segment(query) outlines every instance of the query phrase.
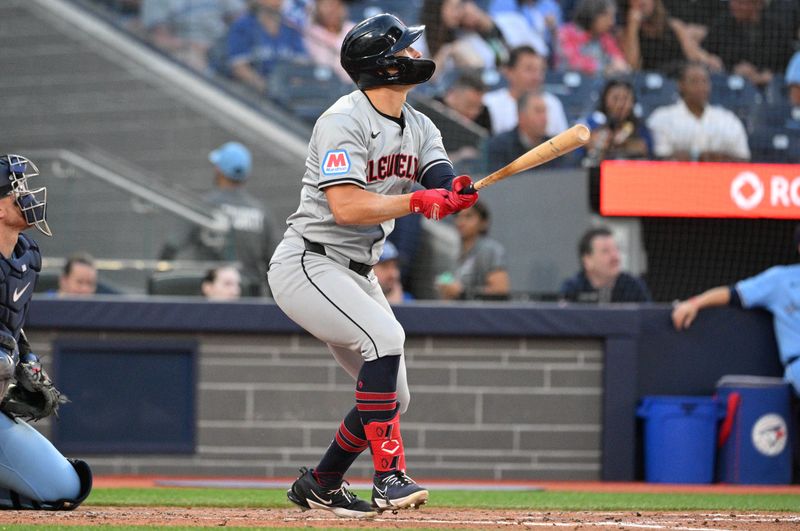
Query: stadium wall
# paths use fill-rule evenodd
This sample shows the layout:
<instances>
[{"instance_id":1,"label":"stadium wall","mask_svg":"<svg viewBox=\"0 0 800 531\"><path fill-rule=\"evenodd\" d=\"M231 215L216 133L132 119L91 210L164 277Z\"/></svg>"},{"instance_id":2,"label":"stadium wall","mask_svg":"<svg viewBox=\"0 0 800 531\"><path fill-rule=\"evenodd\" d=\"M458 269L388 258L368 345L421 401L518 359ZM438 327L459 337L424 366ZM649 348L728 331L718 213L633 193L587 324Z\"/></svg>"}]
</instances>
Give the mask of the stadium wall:
<instances>
[{"instance_id":1,"label":"stadium wall","mask_svg":"<svg viewBox=\"0 0 800 531\"><path fill-rule=\"evenodd\" d=\"M712 394L716 380L725 373L780 375L769 315L726 308L704 312L690 331L678 334L669 327L669 307L624 305L614 307L492 304L454 305L431 304L398 307L395 312L406 329L412 404L403 426L411 470L419 477L546 480L551 479L631 480L641 476L639 436L634 415L638 398L650 394ZM317 339L307 336L272 304L254 301L226 305L186 300L36 300L27 326L36 351L48 358L58 383L73 400L59 421L39 426L67 454L84 456L98 473L263 476L293 476L300 465L312 465L327 445L341 415L351 407L352 384ZM364 455L356 462L354 475L369 476L371 463ZM186 354L195 368L175 370L174 357ZM184 445L159 446L165 439L185 436ZM114 390L92 402L91 389ZM180 406L194 392L193 407ZM103 362L111 359L119 363L110 370ZM186 433L173 427L188 424ZM159 436L160 425L169 435Z\"/></svg>"}]
</instances>

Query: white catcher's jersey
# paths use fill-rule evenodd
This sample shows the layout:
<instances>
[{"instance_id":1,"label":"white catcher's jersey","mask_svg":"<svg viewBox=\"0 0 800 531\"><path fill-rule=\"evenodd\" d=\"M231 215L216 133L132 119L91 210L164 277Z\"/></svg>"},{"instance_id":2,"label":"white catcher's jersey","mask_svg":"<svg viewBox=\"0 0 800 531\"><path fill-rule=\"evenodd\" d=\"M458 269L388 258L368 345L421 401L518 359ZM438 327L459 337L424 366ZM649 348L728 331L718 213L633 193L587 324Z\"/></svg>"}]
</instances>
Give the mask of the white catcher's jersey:
<instances>
[{"instance_id":1,"label":"white catcher's jersey","mask_svg":"<svg viewBox=\"0 0 800 531\"><path fill-rule=\"evenodd\" d=\"M337 225L328 204L324 189L329 186L347 183L354 184L370 192L387 195L398 195L410 192L415 182L419 182L428 170L438 164L450 163L442 143L441 134L429 118L418 112L406 103L403 108L404 128L400 123L376 110L363 92L356 91L341 98L316 121L309 145L300 204L296 212L287 219L288 228L287 233L296 232L308 240L333 249L351 260L372 265L376 263L381 255L385 238L394 229L394 219L375 225Z\"/></svg>"}]
</instances>

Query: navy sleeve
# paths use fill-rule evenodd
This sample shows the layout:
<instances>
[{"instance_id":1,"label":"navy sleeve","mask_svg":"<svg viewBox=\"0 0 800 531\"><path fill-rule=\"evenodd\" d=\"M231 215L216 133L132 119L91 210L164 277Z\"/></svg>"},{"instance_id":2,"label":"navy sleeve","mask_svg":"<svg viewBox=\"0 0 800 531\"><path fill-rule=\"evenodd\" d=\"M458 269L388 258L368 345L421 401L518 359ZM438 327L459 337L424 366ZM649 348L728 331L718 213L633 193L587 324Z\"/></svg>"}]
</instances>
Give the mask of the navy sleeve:
<instances>
[{"instance_id":1,"label":"navy sleeve","mask_svg":"<svg viewBox=\"0 0 800 531\"><path fill-rule=\"evenodd\" d=\"M452 181L455 177L454 169L449 161L445 159L440 159L429 164L423 171L420 182L426 189L439 188L451 189Z\"/></svg>"},{"instance_id":2,"label":"navy sleeve","mask_svg":"<svg viewBox=\"0 0 800 531\"><path fill-rule=\"evenodd\" d=\"M730 298L729 305L733 307L743 308L742 301L736 288L734 284L729 288L730 292Z\"/></svg>"}]
</instances>

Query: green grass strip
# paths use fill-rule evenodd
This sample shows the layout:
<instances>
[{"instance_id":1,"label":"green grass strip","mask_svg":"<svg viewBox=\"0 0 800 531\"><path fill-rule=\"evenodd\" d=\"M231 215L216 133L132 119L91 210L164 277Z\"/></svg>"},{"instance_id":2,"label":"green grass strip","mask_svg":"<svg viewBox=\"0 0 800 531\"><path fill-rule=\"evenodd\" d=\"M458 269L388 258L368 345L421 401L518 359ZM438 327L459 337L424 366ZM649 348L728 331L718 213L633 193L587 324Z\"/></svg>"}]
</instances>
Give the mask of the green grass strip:
<instances>
[{"instance_id":1,"label":"green grass strip","mask_svg":"<svg viewBox=\"0 0 800 531\"><path fill-rule=\"evenodd\" d=\"M437 491L431 491L429 504L436 507L502 509L588 511L608 510L641 511L677 511L690 510L777 511L795 512L800 511L800 495L780 494L635 493L529 491ZM210 489L188 488L98 488L93 491L85 504L104 506L153 506L198 507L275 508L293 507L286 499L284 489ZM360 498L369 499L369 491L356 491Z\"/></svg>"}]
</instances>

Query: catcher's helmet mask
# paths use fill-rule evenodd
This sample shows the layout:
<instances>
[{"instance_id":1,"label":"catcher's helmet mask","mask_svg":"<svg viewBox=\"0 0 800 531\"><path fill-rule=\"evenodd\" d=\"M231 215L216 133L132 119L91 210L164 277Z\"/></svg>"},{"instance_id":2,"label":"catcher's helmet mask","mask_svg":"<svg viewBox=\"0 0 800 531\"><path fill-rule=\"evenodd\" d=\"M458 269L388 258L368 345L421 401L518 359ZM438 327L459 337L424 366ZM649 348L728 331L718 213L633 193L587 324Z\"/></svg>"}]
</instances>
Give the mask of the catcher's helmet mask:
<instances>
[{"instance_id":1,"label":"catcher's helmet mask","mask_svg":"<svg viewBox=\"0 0 800 531\"><path fill-rule=\"evenodd\" d=\"M39 171L36 165L26 157L14 154L0 155L0 197L13 196L26 221L29 226L35 226L39 231L48 236L53 236L46 219L47 193L46 187L30 189L27 182L29 178L39 175Z\"/></svg>"},{"instance_id":2,"label":"catcher's helmet mask","mask_svg":"<svg viewBox=\"0 0 800 531\"><path fill-rule=\"evenodd\" d=\"M435 63L431 60L395 55L413 44L423 34L424 26L416 26L408 27L394 15L386 14L379 14L362 21L350 30L343 41L340 57L342 66L360 89L364 89L390 85L414 85L422 83L430 79L435 69Z\"/></svg>"}]
</instances>

